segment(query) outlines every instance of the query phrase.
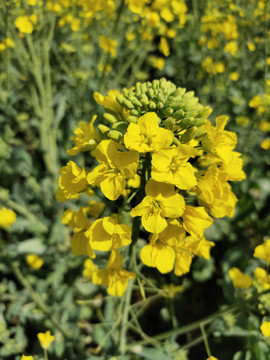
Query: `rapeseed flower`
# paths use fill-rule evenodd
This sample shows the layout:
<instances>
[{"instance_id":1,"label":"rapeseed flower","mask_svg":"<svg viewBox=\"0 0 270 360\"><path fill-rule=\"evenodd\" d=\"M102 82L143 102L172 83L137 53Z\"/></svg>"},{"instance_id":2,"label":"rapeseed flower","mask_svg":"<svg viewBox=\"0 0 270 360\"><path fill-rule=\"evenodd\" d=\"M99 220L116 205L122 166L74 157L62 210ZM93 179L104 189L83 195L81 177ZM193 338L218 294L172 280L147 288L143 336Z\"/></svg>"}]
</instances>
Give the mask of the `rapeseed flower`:
<instances>
[{"instance_id":1,"label":"rapeseed flower","mask_svg":"<svg viewBox=\"0 0 270 360\"><path fill-rule=\"evenodd\" d=\"M115 296L121 296L125 291L127 287L128 281L130 279L135 279L135 273L127 271L122 268L122 255L116 251L112 250L106 269L102 269L94 271L92 276L92 280L94 284L98 284L108 286L107 290L108 294Z\"/></svg>"},{"instance_id":2,"label":"rapeseed flower","mask_svg":"<svg viewBox=\"0 0 270 360\"><path fill-rule=\"evenodd\" d=\"M260 329L262 333L265 337L270 337L270 322L266 321L264 321L260 327Z\"/></svg>"},{"instance_id":3,"label":"rapeseed flower","mask_svg":"<svg viewBox=\"0 0 270 360\"><path fill-rule=\"evenodd\" d=\"M43 259L38 256L39 255L33 254L28 254L26 258L26 261L31 268L36 269L36 270L41 268L42 267L44 263Z\"/></svg>"},{"instance_id":4,"label":"rapeseed flower","mask_svg":"<svg viewBox=\"0 0 270 360\"><path fill-rule=\"evenodd\" d=\"M105 53L109 53L113 56L115 57L117 53L117 51L116 49L118 44L117 41L110 38L106 37L102 35L100 35L99 38L99 45L103 50Z\"/></svg>"},{"instance_id":5,"label":"rapeseed flower","mask_svg":"<svg viewBox=\"0 0 270 360\"><path fill-rule=\"evenodd\" d=\"M2 207L0 210L0 227L4 228L5 229L11 226L16 220L16 214L13 210L9 209L5 208L7 207Z\"/></svg>"},{"instance_id":6,"label":"rapeseed flower","mask_svg":"<svg viewBox=\"0 0 270 360\"><path fill-rule=\"evenodd\" d=\"M154 180L171 184L173 184L180 189L187 190L195 186L197 182L194 172L195 172L193 167L188 161L190 157L194 157L197 155L197 151L191 146L182 144L174 148L159 151L152 156L152 170L151 175Z\"/></svg>"},{"instance_id":7,"label":"rapeseed flower","mask_svg":"<svg viewBox=\"0 0 270 360\"><path fill-rule=\"evenodd\" d=\"M61 175L58 182L59 187L56 193L56 198L60 201L64 202L71 198L76 199L80 197L82 191L86 190L88 184L86 178L86 172L84 169L80 169L73 161L69 161L68 164L60 169L59 172Z\"/></svg>"},{"instance_id":8,"label":"rapeseed flower","mask_svg":"<svg viewBox=\"0 0 270 360\"><path fill-rule=\"evenodd\" d=\"M55 340L55 336L51 335L51 332L49 331L44 332L46 333L38 333L37 337L38 337L41 347L46 350L47 349L49 348L51 343Z\"/></svg>"},{"instance_id":9,"label":"rapeseed flower","mask_svg":"<svg viewBox=\"0 0 270 360\"><path fill-rule=\"evenodd\" d=\"M92 279L93 274L98 268L91 259L87 259L84 261L84 265L83 276L87 278Z\"/></svg>"},{"instance_id":10,"label":"rapeseed flower","mask_svg":"<svg viewBox=\"0 0 270 360\"><path fill-rule=\"evenodd\" d=\"M24 15L22 16L17 17L14 23L17 28L18 28L20 32L26 34L30 34L32 33L34 28L29 16Z\"/></svg>"},{"instance_id":11,"label":"rapeseed flower","mask_svg":"<svg viewBox=\"0 0 270 360\"><path fill-rule=\"evenodd\" d=\"M185 207L185 202L183 197L179 194L175 192L173 185L169 184L156 182L156 181L151 179L147 183L145 187L145 191L146 195L142 201L142 202L132 209L130 213L132 217L138 216L142 216L142 224L144 228L148 231L152 233L159 233L164 230L167 226L166 218L176 218L182 215L184 211Z\"/></svg>"},{"instance_id":12,"label":"rapeseed flower","mask_svg":"<svg viewBox=\"0 0 270 360\"><path fill-rule=\"evenodd\" d=\"M75 130L74 131L74 135L71 139L75 142L75 146L71 149L66 151L68 154L73 156L78 154L79 152L90 151L88 150L93 150L101 140L100 136L99 135L93 125L95 120L97 116L93 116L91 122L88 124L84 122L79 122L79 127Z\"/></svg>"},{"instance_id":13,"label":"rapeseed flower","mask_svg":"<svg viewBox=\"0 0 270 360\"><path fill-rule=\"evenodd\" d=\"M97 220L93 224L86 233L86 235L89 239L90 246L95 250L106 251L117 249L123 246L128 246L131 242L131 228L127 225L122 223L121 219L116 213L114 215Z\"/></svg>"},{"instance_id":14,"label":"rapeseed flower","mask_svg":"<svg viewBox=\"0 0 270 360\"><path fill-rule=\"evenodd\" d=\"M154 111L149 113L147 113L139 118L136 124L132 123L128 126L127 131L124 136L124 141L125 145L128 149L137 151L141 153L153 152L164 149L168 148L171 144L174 136L172 131L159 127L159 122L160 120Z\"/></svg>"},{"instance_id":15,"label":"rapeseed flower","mask_svg":"<svg viewBox=\"0 0 270 360\"><path fill-rule=\"evenodd\" d=\"M263 243L265 244L260 245L255 248L253 256L256 258L259 258L264 260L268 263L270 263L270 239L268 239Z\"/></svg>"},{"instance_id":16,"label":"rapeseed flower","mask_svg":"<svg viewBox=\"0 0 270 360\"><path fill-rule=\"evenodd\" d=\"M126 186L126 179L134 177L137 171L138 166L139 154L133 151L123 152L120 151L123 147L113 140L103 140L91 153L101 164L99 165L87 175L87 180L90 185L100 187L104 195L111 200L116 200L123 192Z\"/></svg>"},{"instance_id":17,"label":"rapeseed flower","mask_svg":"<svg viewBox=\"0 0 270 360\"><path fill-rule=\"evenodd\" d=\"M247 274L243 274L238 268L234 267L229 270L229 275L233 283L233 286L236 288L242 288L246 289L250 287L252 285L253 281L251 277Z\"/></svg>"},{"instance_id":18,"label":"rapeseed flower","mask_svg":"<svg viewBox=\"0 0 270 360\"><path fill-rule=\"evenodd\" d=\"M210 260L210 251L214 243L205 239L204 232L213 222L211 215L216 217L233 216L237 199L233 193L229 181L239 181L245 177L242 167L241 153L234 151L237 141L236 134L225 129L228 118L224 116L218 116L215 127L207 119L211 112L210 107L203 107L194 96L194 92L188 92L163 79L145 83L138 83L131 89L124 89L122 93L113 89L105 96L95 91L94 98L106 110L102 120L107 121L106 126L101 120L95 131L93 123L81 125L74 133L75 146L69 150L71 154L92 149L91 156L100 163L89 170L81 169L71 162L60 170L58 197L63 199L78 198L82 192L93 196L92 187L98 186L106 198L112 201L118 200L110 214L110 207L92 200L78 210L66 210L61 221L73 228L74 233L71 240L72 252L77 255L88 255L91 259L96 256L95 251L111 251L106 270L97 268L90 258L85 264L84 272L96 284L106 284L108 293L112 295L121 296L127 287L128 279L135 278L135 274L122 269L122 255L116 251L131 245L135 247L140 233L139 220L148 234L149 241L141 250L140 255L141 261L147 266L155 268L163 274L174 270L175 275L180 276L189 272L192 261L195 255ZM146 5L147 23L159 17L162 10L156 1ZM164 17L170 19L171 13L177 16L177 4L162 12ZM208 66L217 66L216 72L221 71L211 57ZM168 29L165 27L160 34L166 34Z\"/></svg>"}]
</instances>

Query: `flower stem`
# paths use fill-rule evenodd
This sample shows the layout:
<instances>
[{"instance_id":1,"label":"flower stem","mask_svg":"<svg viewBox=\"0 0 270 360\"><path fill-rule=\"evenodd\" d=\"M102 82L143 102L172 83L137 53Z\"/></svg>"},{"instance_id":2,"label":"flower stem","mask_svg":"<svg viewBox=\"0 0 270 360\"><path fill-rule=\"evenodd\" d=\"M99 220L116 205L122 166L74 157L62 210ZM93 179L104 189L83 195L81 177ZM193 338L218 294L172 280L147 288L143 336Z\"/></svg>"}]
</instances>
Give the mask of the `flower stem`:
<instances>
[{"instance_id":1,"label":"flower stem","mask_svg":"<svg viewBox=\"0 0 270 360\"><path fill-rule=\"evenodd\" d=\"M205 346L208 357L212 356L211 355L211 352L207 337L207 336L203 322L202 324L201 322L200 327L202 333L203 339Z\"/></svg>"},{"instance_id":2,"label":"flower stem","mask_svg":"<svg viewBox=\"0 0 270 360\"><path fill-rule=\"evenodd\" d=\"M202 325L200 324L206 325L211 323L214 319L222 316L229 312L229 313L235 311L239 305L237 302L236 304L234 304L226 310L217 312L191 324L186 325L180 328L171 330L157 335L153 337L152 336L152 340L161 340L165 339L174 335L178 335L178 336L194 330L200 327ZM141 340L136 342L135 342L128 345L125 347L128 349L138 345L144 345L148 343L146 340Z\"/></svg>"},{"instance_id":3,"label":"flower stem","mask_svg":"<svg viewBox=\"0 0 270 360\"><path fill-rule=\"evenodd\" d=\"M124 308L121 326L120 339L120 346L119 348L121 355L124 355L126 351L126 334L128 323L129 310L132 292L132 286L134 281L131 278L128 282L127 290L126 291L125 295Z\"/></svg>"},{"instance_id":4,"label":"flower stem","mask_svg":"<svg viewBox=\"0 0 270 360\"><path fill-rule=\"evenodd\" d=\"M48 360L48 354L47 349L43 349L44 351L44 360Z\"/></svg>"},{"instance_id":5,"label":"flower stem","mask_svg":"<svg viewBox=\"0 0 270 360\"><path fill-rule=\"evenodd\" d=\"M62 333L65 338L69 340L73 339L73 335L64 329L62 327L58 320L52 313L51 309L45 304L43 302L41 299L39 294L35 292L31 285L27 279L22 273L19 267L15 262L11 261L9 261L14 274L19 282L24 288L28 290L29 293L33 300L36 304L50 320L55 327Z\"/></svg>"}]
</instances>

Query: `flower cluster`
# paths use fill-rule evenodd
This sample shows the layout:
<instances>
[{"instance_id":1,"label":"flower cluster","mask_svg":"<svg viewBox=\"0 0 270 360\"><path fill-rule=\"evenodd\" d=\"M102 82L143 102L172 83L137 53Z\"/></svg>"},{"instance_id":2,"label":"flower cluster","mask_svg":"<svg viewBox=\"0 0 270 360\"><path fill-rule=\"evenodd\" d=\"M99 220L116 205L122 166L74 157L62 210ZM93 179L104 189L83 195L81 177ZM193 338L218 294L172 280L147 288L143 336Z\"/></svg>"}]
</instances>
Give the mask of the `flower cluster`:
<instances>
[{"instance_id":1,"label":"flower cluster","mask_svg":"<svg viewBox=\"0 0 270 360\"><path fill-rule=\"evenodd\" d=\"M78 199L83 192L89 196L100 195L115 203L113 213L108 214L109 209L105 208L106 216L102 214L104 204L95 202L95 207L99 208L94 217L89 206L83 206L77 211L68 209L63 216L63 222L73 227L72 250L76 255L87 254L92 258L96 257L96 251L112 251L106 269L90 271L93 283L108 285L108 293L119 296L124 292L129 278L134 278L135 274L122 269L122 255L126 247L136 247L140 229L142 235L148 237L148 241L140 250L140 259L147 266L156 268L163 274L173 271L178 277L189 272L192 260L196 255L208 259L214 243L205 239L203 231L213 223L213 217L232 217L237 200L228 181L240 181L246 177L242 169L241 154L235 151L237 139L235 133L225 130L228 117L222 116L217 117L215 127L208 119L211 109L202 106L192 92L188 92L163 79L145 83L138 83L130 90L124 89L122 93L111 92L105 97L98 93L94 95L97 102L103 106L106 112L103 117L107 124L100 123L95 129L93 122L74 130L75 153L91 149L91 155L99 163L91 169L80 169L72 160L60 170L59 187L57 194L58 200ZM138 219L142 220L139 228ZM69 150L72 156L74 152Z\"/></svg>"},{"instance_id":2,"label":"flower cluster","mask_svg":"<svg viewBox=\"0 0 270 360\"><path fill-rule=\"evenodd\" d=\"M237 289L248 289L252 287L255 288L258 294L259 305L258 306L260 311L262 315L269 317L270 299L269 288L270 290L270 276L268 272L268 265L270 262L270 238L268 237L263 244L259 245L255 248L253 256L255 258L263 260L263 262L267 264L267 270L263 267L256 267L253 272L254 277L252 278L250 275L242 273L242 271L235 267L229 270L229 275L233 283L233 286ZM261 327L261 330L264 336L270 336L270 322L264 321Z\"/></svg>"}]
</instances>

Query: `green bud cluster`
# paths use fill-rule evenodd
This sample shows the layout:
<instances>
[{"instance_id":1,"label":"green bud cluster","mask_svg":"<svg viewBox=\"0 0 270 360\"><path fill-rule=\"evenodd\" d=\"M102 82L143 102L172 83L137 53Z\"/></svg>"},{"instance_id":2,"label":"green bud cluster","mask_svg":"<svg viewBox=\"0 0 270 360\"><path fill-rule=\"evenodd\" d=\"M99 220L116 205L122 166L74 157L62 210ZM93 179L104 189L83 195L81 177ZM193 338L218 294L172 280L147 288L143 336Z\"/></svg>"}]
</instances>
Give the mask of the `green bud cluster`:
<instances>
[{"instance_id":1,"label":"green bud cluster","mask_svg":"<svg viewBox=\"0 0 270 360\"><path fill-rule=\"evenodd\" d=\"M198 139L204 135L205 131L198 128L202 125L206 123L207 119L211 112L211 109L200 104L193 91L186 92L184 88L177 88L173 83L164 78L144 83L137 82L135 86L129 90L124 88L122 93L117 95L116 99L123 109L129 111L129 115L122 119L118 113L114 113L111 109L107 109L104 117L111 125L111 130L106 132L106 137L119 141L130 123L137 123L138 118L148 112L155 112L161 120L160 126L171 130L176 133L175 143L183 142L187 142L194 138Z\"/></svg>"}]
</instances>

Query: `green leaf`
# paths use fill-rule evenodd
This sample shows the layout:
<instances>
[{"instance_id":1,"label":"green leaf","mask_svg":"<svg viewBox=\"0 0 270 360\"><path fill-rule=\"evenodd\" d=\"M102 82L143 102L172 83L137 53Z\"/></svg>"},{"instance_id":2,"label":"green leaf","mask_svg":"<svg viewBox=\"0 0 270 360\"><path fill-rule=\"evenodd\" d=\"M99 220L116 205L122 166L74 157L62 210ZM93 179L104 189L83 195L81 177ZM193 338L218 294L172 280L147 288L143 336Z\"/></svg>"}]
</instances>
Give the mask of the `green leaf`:
<instances>
[{"instance_id":1,"label":"green leaf","mask_svg":"<svg viewBox=\"0 0 270 360\"><path fill-rule=\"evenodd\" d=\"M27 254L31 253L35 254L40 255L44 253L46 249L46 246L43 244L42 239L38 238L34 238L30 239L20 242L17 247L17 250L19 254Z\"/></svg>"}]
</instances>

